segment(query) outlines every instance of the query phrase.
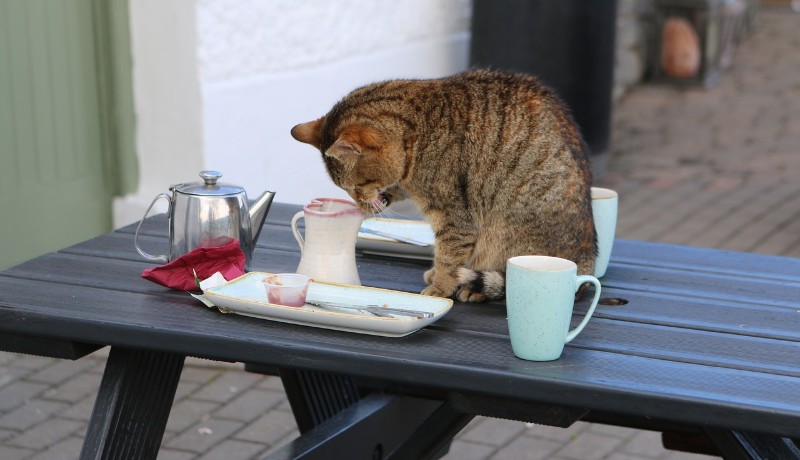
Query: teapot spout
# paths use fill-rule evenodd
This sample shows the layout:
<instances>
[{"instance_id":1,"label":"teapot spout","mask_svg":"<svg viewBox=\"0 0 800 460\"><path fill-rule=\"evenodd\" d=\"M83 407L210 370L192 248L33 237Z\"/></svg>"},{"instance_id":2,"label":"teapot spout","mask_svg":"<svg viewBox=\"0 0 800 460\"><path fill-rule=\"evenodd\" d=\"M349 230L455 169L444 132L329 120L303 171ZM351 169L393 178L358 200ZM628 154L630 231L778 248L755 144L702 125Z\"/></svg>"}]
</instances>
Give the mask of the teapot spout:
<instances>
[{"instance_id":1,"label":"teapot spout","mask_svg":"<svg viewBox=\"0 0 800 460\"><path fill-rule=\"evenodd\" d=\"M249 214L251 227L252 243L253 248L256 244L275 194L275 192L265 191L252 203L249 209Z\"/></svg>"}]
</instances>

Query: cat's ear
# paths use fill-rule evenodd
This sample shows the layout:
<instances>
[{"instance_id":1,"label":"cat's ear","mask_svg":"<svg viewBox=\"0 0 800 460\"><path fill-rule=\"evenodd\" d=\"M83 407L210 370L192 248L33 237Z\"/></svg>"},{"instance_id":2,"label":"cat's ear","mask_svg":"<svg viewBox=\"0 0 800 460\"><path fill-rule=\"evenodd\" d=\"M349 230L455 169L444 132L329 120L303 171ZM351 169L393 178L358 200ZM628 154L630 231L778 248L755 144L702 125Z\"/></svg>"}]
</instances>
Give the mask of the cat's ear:
<instances>
[{"instance_id":1,"label":"cat's ear","mask_svg":"<svg viewBox=\"0 0 800 460\"><path fill-rule=\"evenodd\" d=\"M376 131L369 127L350 127L341 133L335 142L328 150L323 153L327 156L342 159L351 156L364 154L365 150L375 151L380 149L381 141L380 137Z\"/></svg>"},{"instance_id":2,"label":"cat's ear","mask_svg":"<svg viewBox=\"0 0 800 460\"><path fill-rule=\"evenodd\" d=\"M336 158L341 160L348 157L360 156L362 151L361 146L340 136L340 138L324 152L325 156Z\"/></svg>"},{"instance_id":3,"label":"cat's ear","mask_svg":"<svg viewBox=\"0 0 800 460\"><path fill-rule=\"evenodd\" d=\"M291 129L291 134L293 138L301 142L309 144L318 149L320 148L320 133L322 125L324 121L324 117L310 122L298 124Z\"/></svg>"}]
</instances>

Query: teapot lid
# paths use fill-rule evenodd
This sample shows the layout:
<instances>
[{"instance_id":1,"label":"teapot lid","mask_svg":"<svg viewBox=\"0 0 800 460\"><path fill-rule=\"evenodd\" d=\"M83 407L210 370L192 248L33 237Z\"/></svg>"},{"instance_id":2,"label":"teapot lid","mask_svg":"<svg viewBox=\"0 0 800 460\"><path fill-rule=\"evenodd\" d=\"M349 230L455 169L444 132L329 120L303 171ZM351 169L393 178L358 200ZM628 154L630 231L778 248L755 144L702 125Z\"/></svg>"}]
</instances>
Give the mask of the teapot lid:
<instances>
[{"instance_id":1,"label":"teapot lid","mask_svg":"<svg viewBox=\"0 0 800 460\"><path fill-rule=\"evenodd\" d=\"M218 180L222 177L222 173L217 171L205 170L198 175L203 179L204 183L187 183L175 185L171 189L184 194L208 196L223 196L240 194L245 191L242 187L235 185L218 183Z\"/></svg>"}]
</instances>

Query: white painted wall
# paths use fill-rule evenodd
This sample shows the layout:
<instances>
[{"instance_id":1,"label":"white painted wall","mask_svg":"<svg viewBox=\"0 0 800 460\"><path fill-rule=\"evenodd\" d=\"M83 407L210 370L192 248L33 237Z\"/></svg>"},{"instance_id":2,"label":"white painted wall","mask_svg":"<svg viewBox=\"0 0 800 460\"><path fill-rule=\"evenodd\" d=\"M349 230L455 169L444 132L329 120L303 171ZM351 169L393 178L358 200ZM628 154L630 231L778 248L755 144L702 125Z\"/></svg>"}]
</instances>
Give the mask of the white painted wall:
<instances>
[{"instance_id":1,"label":"white painted wall","mask_svg":"<svg viewBox=\"0 0 800 460\"><path fill-rule=\"evenodd\" d=\"M244 186L252 197L266 189L276 191L276 201L303 203L317 196L345 196L327 177L319 153L309 146L294 141L288 133L293 125L322 116L337 100L356 87L379 80L398 78L434 78L467 69L471 0L138 0L130 2L138 153L140 162L140 185L137 194L116 200L115 225L122 225L139 219L152 198L173 183L196 180L200 169L217 169L224 173L224 181Z\"/></svg>"},{"instance_id":2,"label":"white painted wall","mask_svg":"<svg viewBox=\"0 0 800 460\"><path fill-rule=\"evenodd\" d=\"M139 188L138 193L116 199L114 205L114 225L118 226L139 220L153 197L161 192L166 192L170 184L197 179L197 174L204 166L202 107L196 52L197 42L194 0L130 0L130 23L133 66L133 88L136 117L136 139L139 164Z\"/></svg>"}]
</instances>

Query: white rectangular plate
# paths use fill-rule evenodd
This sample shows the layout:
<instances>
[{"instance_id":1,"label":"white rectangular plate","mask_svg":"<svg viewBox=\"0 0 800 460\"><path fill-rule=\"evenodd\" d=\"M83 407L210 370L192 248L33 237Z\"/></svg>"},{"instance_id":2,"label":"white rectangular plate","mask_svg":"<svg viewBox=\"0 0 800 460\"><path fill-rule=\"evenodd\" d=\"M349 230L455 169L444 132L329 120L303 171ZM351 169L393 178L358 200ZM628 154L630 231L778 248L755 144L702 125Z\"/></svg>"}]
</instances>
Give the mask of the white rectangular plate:
<instances>
[{"instance_id":1,"label":"white rectangular plate","mask_svg":"<svg viewBox=\"0 0 800 460\"><path fill-rule=\"evenodd\" d=\"M396 317L380 317L364 312L317 307L306 304L302 307L290 307L268 303L261 280L270 273L258 272L250 272L222 285L204 291L205 296L221 309L248 316L289 323L359 333L391 337L401 337L414 332L436 321L449 311L454 301L450 299L377 288L322 282L312 282L309 286L307 298L343 303L355 306L377 305L431 312L434 316L430 318Z\"/></svg>"},{"instance_id":2,"label":"white rectangular plate","mask_svg":"<svg viewBox=\"0 0 800 460\"><path fill-rule=\"evenodd\" d=\"M388 256L421 259L432 259L435 239L434 234L429 224L425 221L406 219L376 218L367 218L362 223L362 227L373 229L383 233L396 235L427 243L427 246L419 246L363 232L359 232L356 247L361 252Z\"/></svg>"}]
</instances>

